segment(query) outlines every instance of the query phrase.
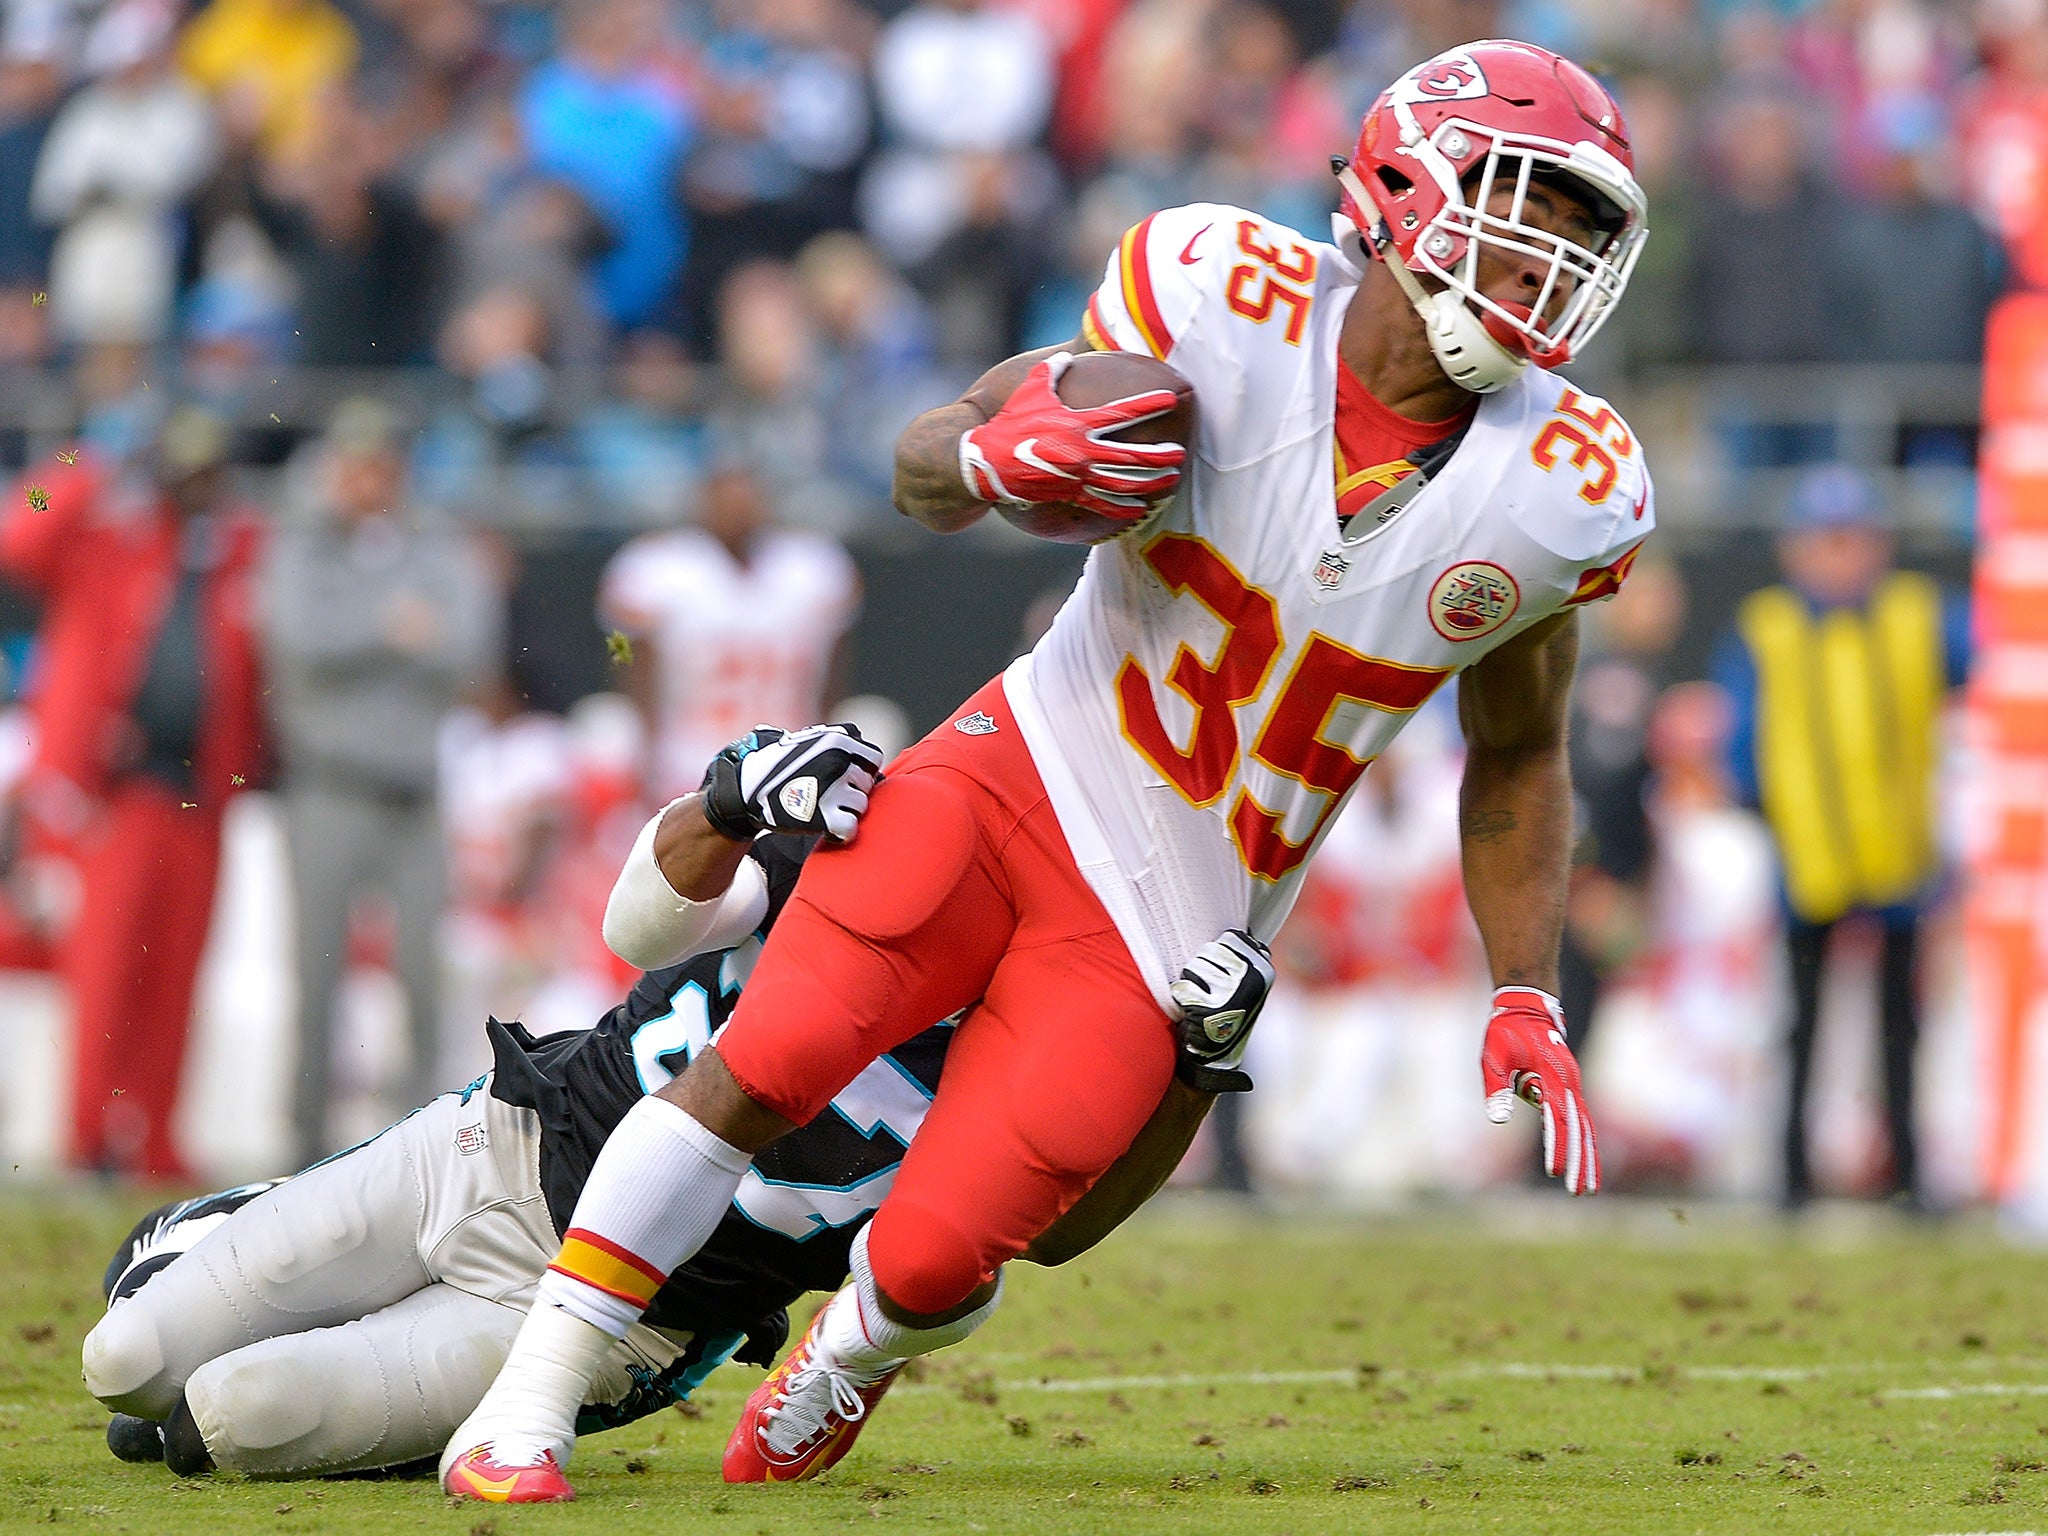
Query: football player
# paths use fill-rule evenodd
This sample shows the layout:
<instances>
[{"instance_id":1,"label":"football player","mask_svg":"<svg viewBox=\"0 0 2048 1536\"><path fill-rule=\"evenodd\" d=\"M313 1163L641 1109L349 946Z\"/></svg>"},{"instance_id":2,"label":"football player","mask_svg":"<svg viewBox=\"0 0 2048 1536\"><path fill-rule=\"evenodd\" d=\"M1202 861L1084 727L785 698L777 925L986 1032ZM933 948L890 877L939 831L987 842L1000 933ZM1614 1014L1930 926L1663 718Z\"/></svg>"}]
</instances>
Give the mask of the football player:
<instances>
[{"instance_id":1,"label":"football player","mask_svg":"<svg viewBox=\"0 0 2048 1536\"><path fill-rule=\"evenodd\" d=\"M1070 346L1001 363L956 402L915 419L897 444L897 506L934 531L963 529L1001 502L1078 504L1131 524L1091 552L1078 586L1038 645L892 766L857 844L813 859L719 1044L620 1123L578 1201L574 1232L665 1274L713 1233L751 1151L813 1116L876 1056L963 1007L941 1088L889 1195L852 1249L852 1277L750 1402L726 1451L728 1478L791 1480L833 1464L907 1359L967 1337L997 1306L1001 1272L1129 1147L1174 1070L1174 981L1195 951L1224 928L1274 936L1332 813L1408 717L1454 675L1467 748L1461 793L1462 871L1496 988L1480 1054L1488 1115L1505 1120L1517 1095L1539 1105L1548 1170L1576 1194L1599 1188L1597 1146L1555 995L1571 814L1564 720L1576 649L1575 606L1615 590L1654 519L1643 451L1617 412L1550 371L1588 343L1621 296L1646 228L1622 113L1602 85L1568 59L1520 42L1486 42L1446 52L1406 73L1376 101L1340 174L1343 207L1327 245L1240 209L1204 203L1154 214L1126 235ZM580 1385L639 1316L568 1253L547 1276L504 1370L442 1459L450 1488L474 1472L513 1500L561 1498ZM1072 353L1089 348L1135 351L1172 365L1198 403L1192 444L1138 445L1116 434L1175 406L1167 389L1075 410L1057 392Z\"/></svg>"},{"instance_id":2,"label":"football player","mask_svg":"<svg viewBox=\"0 0 2048 1536\"><path fill-rule=\"evenodd\" d=\"M282 1182L255 1184L159 1208L137 1224L106 1271L108 1310L83 1347L87 1386L115 1412L108 1443L124 1460L163 1460L181 1477L224 1468L259 1477L299 1477L394 1467L436 1455L501 1363L605 1137L642 1095L668 1082L719 1030L818 835L852 838L880 757L847 729L818 727L789 734L761 728L720 758L732 770L650 819L619 878L604 923L611 944L652 969L594 1028L535 1040L516 1024L489 1023L495 1069L461 1092L442 1096L363 1145ZM614 1262L621 1292L653 1291L651 1304L582 1390L578 1428L612 1427L679 1401L728 1357L770 1365L787 1335L786 1307L805 1290L835 1288L847 1273L849 1245L888 1188L939 1081L952 1028L942 1023L877 1059L815 1121L753 1157L711 1242L674 1275L643 1276L629 1258L594 1250L584 1263ZM1270 973L1219 944L1202 988L1242 1012L1194 1040L1185 1069L1132 1158L1030 1256L1054 1264L1090 1246L1154 1191L1184 1151L1216 1089L1241 1086L1235 1065Z\"/></svg>"},{"instance_id":3,"label":"football player","mask_svg":"<svg viewBox=\"0 0 2048 1536\"><path fill-rule=\"evenodd\" d=\"M697 782L711 757L751 720L813 718L842 683L847 638L862 605L859 572L841 545L819 532L775 525L769 485L727 449L708 474L691 525L645 533L626 544L606 567L598 595L599 618L632 641L627 681L649 727L649 788L663 800Z\"/></svg>"}]
</instances>

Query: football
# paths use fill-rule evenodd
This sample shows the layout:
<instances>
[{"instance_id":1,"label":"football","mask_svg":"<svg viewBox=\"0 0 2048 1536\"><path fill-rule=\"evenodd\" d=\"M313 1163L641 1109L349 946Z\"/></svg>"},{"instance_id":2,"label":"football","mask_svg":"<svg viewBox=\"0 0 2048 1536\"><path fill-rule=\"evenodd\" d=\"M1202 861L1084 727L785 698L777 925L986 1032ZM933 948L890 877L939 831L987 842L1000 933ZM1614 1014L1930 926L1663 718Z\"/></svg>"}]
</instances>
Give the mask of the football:
<instances>
[{"instance_id":1,"label":"football","mask_svg":"<svg viewBox=\"0 0 2048 1536\"><path fill-rule=\"evenodd\" d=\"M1152 390L1172 390L1178 397L1176 408L1117 435L1139 443L1178 443L1193 448L1194 397L1191 385L1169 365L1142 354L1121 352L1088 352L1077 355L1058 382L1058 394L1064 403L1077 409L1096 406ZM1043 503L1019 506L1002 504L998 509L1010 523L1035 537L1070 544L1095 544L1128 532L1141 523L1110 517L1088 508L1067 503Z\"/></svg>"}]
</instances>

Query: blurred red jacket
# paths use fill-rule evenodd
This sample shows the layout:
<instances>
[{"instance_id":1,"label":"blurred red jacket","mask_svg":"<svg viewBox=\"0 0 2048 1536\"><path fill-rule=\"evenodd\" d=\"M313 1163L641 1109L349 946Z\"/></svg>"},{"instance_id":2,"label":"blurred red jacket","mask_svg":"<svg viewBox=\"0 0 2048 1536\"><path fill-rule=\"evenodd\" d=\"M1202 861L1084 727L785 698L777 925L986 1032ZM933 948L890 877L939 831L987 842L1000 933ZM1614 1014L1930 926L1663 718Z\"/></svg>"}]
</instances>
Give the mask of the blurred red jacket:
<instances>
[{"instance_id":1,"label":"blurred red jacket","mask_svg":"<svg viewBox=\"0 0 2048 1536\"><path fill-rule=\"evenodd\" d=\"M182 529L177 514L156 494L124 485L83 453L75 465L56 460L25 475L0 517L0 573L39 598L43 609L24 695L36 729L36 756L30 779L31 808L53 831L72 832L140 756L140 735L129 716L178 575ZM193 768L195 797L200 807L216 811L237 788L256 781L265 767L260 652L254 604L254 579L264 528L257 516L239 508L211 518L212 550L201 598L204 701Z\"/></svg>"}]
</instances>

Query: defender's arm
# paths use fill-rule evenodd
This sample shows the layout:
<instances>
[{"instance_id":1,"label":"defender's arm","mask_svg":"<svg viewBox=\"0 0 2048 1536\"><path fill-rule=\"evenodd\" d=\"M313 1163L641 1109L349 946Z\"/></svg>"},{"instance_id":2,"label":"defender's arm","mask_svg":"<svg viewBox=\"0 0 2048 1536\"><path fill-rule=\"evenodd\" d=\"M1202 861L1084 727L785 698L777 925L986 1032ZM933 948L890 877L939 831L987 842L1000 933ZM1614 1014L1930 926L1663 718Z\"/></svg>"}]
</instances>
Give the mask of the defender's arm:
<instances>
[{"instance_id":1,"label":"defender's arm","mask_svg":"<svg viewBox=\"0 0 2048 1536\"><path fill-rule=\"evenodd\" d=\"M1028 1247L1022 1256L1043 1266L1063 1263L1099 1243L1159 1190L1180 1162L1218 1092L1250 1091L1252 1080L1241 1068L1249 1038L1276 978L1267 946L1246 930L1230 930L1197 951L1169 990L1182 1015L1175 1073L1160 1104L1129 1147L1076 1204Z\"/></svg>"},{"instance_id":2,"label":"defender's arm","mask_svg":"<svg viewBox=\"0 0 2048 1536\"><path fill-rule=\"evenodd\" d=\"M1097 1245L1157 1192L1181 1161L1217 1095L1192 1088L1177 1079L1171 1082L1161 1103L1125 1153L1118 1159L1074 1205L1028 1246L1019 1257L1036 1265L1051 1266L1065 1263Z\"/></svg>"},{"instance_id":3,"label":"defender's arm","mask_svg":"<svg viewBox=\"0 0 2048 1536\"><path fill-rule=\"evenodd\" d=\"M644 970L660 969L695 954L736 944L762 922L767 910L767 887L759 866L746 857L752 838L733 838L716 829L705 814L703 794L693 793L675 800L645 824L616 880L604 915L603 932L607 945L624 960Z\"/></svg>"},{"instance_id":4,"label":"defender's arm","mask_svg":"<svg viewBox=\"0 0 2048 1536\"><path fill-rule=\"evenodd\" d=\"M769 830L851 841L881 766L881 753L851 726L817 725L790 733L764 725L718 753L699 793L678 798L644 826L610 894L603 929L607 944L622 958L644 970L663 968L696 954L738 944L768 915L768 892L763 870L745 855L756 837ZM783 792L800 779L804 792L786 799Z\"/></svg>"}]
</instances>

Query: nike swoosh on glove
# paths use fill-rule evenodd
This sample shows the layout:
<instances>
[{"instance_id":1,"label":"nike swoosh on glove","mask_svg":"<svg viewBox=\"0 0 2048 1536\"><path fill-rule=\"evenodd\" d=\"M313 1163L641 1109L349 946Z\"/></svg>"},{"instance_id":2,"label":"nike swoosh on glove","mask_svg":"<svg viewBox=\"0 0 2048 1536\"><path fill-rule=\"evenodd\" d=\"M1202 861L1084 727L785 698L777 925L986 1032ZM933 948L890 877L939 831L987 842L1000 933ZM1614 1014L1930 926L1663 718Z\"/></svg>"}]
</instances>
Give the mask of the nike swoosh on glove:
<instances>
[{"instance_id":1,"label":"nike swoosh on glove","mask_svg":"<svg viewBox=\"0 0 2048 1536\"><path fill-rule=\"evenodd\" d=\"M960 441L961 478L972 495L983 501L1022 505L1067 502L1112 517L1137 522L1177 489L1186 455L1185 445L1129 443L1113 435L1174 410L1178 398L1169 390L1143 392L1094 407L1076 409L1059 400L1056 385L1075 355L1062 351L1038 363L990 421L963 434Z\"/></svg>"},{"instance_id":2,"label":"nike swoosh on glove","mask_svg":"<svg viewBox=\"0 0 2048 1536\"><path fill-rule=\"evenodd\" d=\"M1241 1067L1251 1033L1276 977L1269 950L1258 938L1242 930L1229 930L1197 951L1169 989L1173 1001L1181 1007L1180 1043L1174 1074L1186 1085L1207 1093L1248 1091L1254 1083Z\"/></svg>"},{"instance_id":3,"label":"nike swoosh on glove","mask_svg":"<svg viewBox=\"0 0 2048 1536\"><path fill-rule=\"evenodd\" d=\"M722 750L709 764L702 786L706 818L722 835L747 840L766 831L825 835L843 843L852 841L880 772L883 754L850 723L820 724L790 733L765 724Z\"/></svg>"},{"instance_id":4,"label":"nike swoosh on glove","mask_svg":"<svg viewBox=\"0 0 2048 1536\"><path fill-rule=\"evenodd\" d=\"M1578 1063L1566 1043L1564 1014L1556 998L1538 989L1512 986L1496 989L1481 1056L1488 1119L1497 1124L1509 1121L1517 1097L1538 1107L1542 1116L1545 1172L1562 1180L1573 1195L1597 1193L1601 1179L1594 1126L1585 1102Z\"/></svg>"}]
</instances>

